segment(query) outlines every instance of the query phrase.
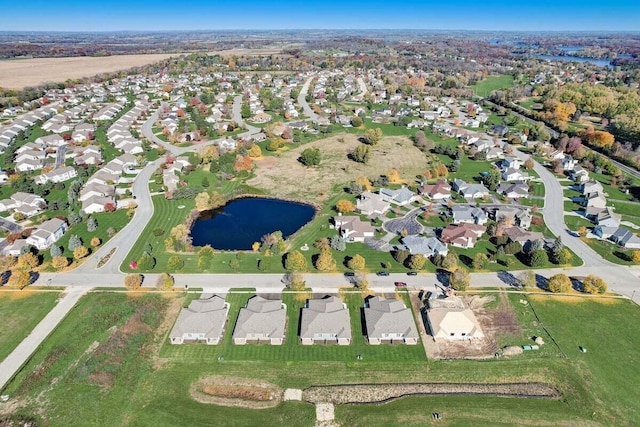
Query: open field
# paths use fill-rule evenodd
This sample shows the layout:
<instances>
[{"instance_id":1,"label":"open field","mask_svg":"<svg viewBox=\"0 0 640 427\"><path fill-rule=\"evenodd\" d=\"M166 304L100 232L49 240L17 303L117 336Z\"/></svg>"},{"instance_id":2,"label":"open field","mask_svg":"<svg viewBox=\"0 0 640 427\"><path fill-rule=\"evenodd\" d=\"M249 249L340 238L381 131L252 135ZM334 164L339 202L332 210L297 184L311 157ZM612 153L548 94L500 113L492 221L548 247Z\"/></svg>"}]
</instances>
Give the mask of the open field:
<instances>
[{"instance_id":1,"label":"open field","mask_svg":"<svg viewBox=\"0 0 640 427\"><path fill-rule=\"evenodd\" d=\"M13 350L31 331L55 305L60 293L58 292L41 292L24 290L20 292L8 291L0 291L0 321L2 325L0 328L0 360L4 360Z\"/></svg>"},{"instance_id":2,"label":"open field","mask_svg":"<svg viewBox=\"0 0 640 427\"><path fill-rule=\"evenodd\" d=\"M422 360L412 357L387 361L376 357L354 360L351 353L360 351L401 354L415 349L402 346L371 348L364 346L308 348L310 357L278 358L288 347L248 346L235 348L226 342L221 346L189 345L173 348L165 342L180 307L187 303L184 293L130 296L114 293L93 293L84 297L5 390L12 398L0 408L0 413L27 414L36 417L35 425L66 426L203 425L214 419L221 425L276 425L309 426L314 424L314 406L301 402L284 402L272 409L256 410L218 406L196 402L188 393L192 384L202 378L216 375L268 382L283 388L305 388L312 385L356 383L443 382L499 383L510 382L543 382L556 387L564 396L560 399L522 399L470 396L436 396L403 398L382 405L338 405L336 409L337 422L343 425L431 425L431 412L440 412L446 425L512 425L515 416L519 425L636 425L640 422L638 407L640 391L635 385L640 369L635 360L640 344L630 338L640 318L640 310L632 302L607 298L557 297L547 294L529 295L528 299L536 314L518 302L522 295L509 295L524 334L539 334L542 323L558 345L545 338L546 351L526 352L522 356L484 361L454 360L443 362ZM525 339L514 336L500 342L516 344ZM242 304L243 294L232 294L233 303ZM225 350L224 359L218 359L216 350ZM298 355L308 351L296 343ZM587 347L588 353L580 353L579 346ZM228 335L236 319L227 328Z\"/></svg>"},{"instance_id":3,"label":"open field","mask_svg":"<svg viewBox=\"0 0 640 427\"><path fill-rule=\"evenodd\" d=\"M485 97L489 95L494 90L504 89L512 87L514 83L513 76L509 75L499 75L495 76L489 76L485 79L479 82L474 85L470 86L473 91L479 96Z\"/></svg>"},{"instance_id":4,"label":"open field","mask_svg":"<svg viewBox=\"0 0 640 427\"><path fill-rule=\"evenodd\" d=\"M174 56L178 56L181 54L141 54L139 55L117 55L105 57L74 57L4 60L0 61L0 87L15 89L21 89L25 87L38 85L49 82L61 82L66 80L93 76L99 74L118 71L149 64Z\"/></svg>"},{"instance_id":5,"label":"open field","mask_svg":"<svg viewBox=\"0 0 640 427\"><path fill-rule=\"evenodd\" d=\"M413 181L415 176L424 170L424 154L414 147L409 139L401 136L384 137L380 143L372 147L372 156L368 164L357 163L347 157L350 151L360 144L356 136L349 134L341 134L306 144L284 152L279 157L271 157L259 162L255 177L247 181L249 185L260 188L271 189L272 195L303 200L323 201L328 198L334 185L346 183L360 176L377 177L392 168L398 169L402 178ZM297 160L301 152L308 147L320 148L322 160L318 167L307 168Z\"/></svg>"}]
</instances>

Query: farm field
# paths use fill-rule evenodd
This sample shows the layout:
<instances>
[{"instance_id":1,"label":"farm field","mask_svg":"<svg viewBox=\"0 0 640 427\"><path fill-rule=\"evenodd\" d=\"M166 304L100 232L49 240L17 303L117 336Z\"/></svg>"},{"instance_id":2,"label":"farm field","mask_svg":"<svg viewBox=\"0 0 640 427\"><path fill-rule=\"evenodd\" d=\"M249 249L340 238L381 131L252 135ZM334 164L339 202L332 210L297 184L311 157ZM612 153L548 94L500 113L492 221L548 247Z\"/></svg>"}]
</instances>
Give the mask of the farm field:
<instances>
[{"instance_id":1,"label":"farm field","mask_svg":"<svg viewBox=\"0 0 640 427\"><path fill-rule=\"evenodd\" d=\"M165 340L178 312L188 301L183 293L129 295L94 292L84 297L3 392L11 396L13 420L31 417L35 425L66 426L84 425L151 425L202 424L214 418L221 425L275 425L310 426L314 424L314 406L301 402L282 402L274 409L257 410L226 407L196 402L188 393L192 383L203 377L212 375L246 378L250 364L252 378L284 387L304 388L316 384L413 382L543 382L551 384L563 394L562 399L521 399L469 396L437 396L404 398L382 405L338 405L335 420L342 425L430 425L432 412L440 412L448 425L508 425L516 412L522 424L587 425L637 425L640 419L637 409L640 392L634 384L640 373L634 357L640 349L637 340L630 340L640 316L637 306L625 300L606 298L560 297L544 294L530 294L528 300L558 346L546 339L549 352L483 361L426 361L411 355L414 348L401 346L369 348L364 343L337 349L331 346L308 349L312 357L278 358L288 347L246 346L236 349L226 342L218 348L195 344L172 348ZM530 327L539 321L517 307L522 296L513 294L509 299L517 312L523 334L539 331ZM356 361L351 353L360 351L407 354L403 361L373 358ZM249 294L228 295L234 303L241 304ZM308 350L297 343L289 343L300 354ZM216 350L224 350L228 357L218 358ZM234 320L232 315L226 334L230 333ZM0 407L0 412L6 416L8 407ZM580 353L579 346L586 348L588 353Z\"/></svg>"},{"instance_id":2,"label":"farm field","mask_svg":"<svg viewBox=\"0 0 640 427\"><path fill-rule=\"evenodd\" d=\"M470 86L473 91L479 96L484 97L488 96L492 91L501 89L505 89L509 88L513 86L514 82L513 76L509 75L499 75L495 76L490 76L474 85Z\"/></svg>"}]
</instances>

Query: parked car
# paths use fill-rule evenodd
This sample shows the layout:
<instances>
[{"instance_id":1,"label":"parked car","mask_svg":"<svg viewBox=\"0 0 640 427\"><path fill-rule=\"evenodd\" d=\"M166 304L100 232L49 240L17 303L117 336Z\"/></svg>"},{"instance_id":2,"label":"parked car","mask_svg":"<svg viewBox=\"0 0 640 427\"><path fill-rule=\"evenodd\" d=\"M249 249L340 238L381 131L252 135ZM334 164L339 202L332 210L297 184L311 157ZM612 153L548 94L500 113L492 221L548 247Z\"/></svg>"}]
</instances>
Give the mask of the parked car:
<instances>
[{"instance_id":1,"label":"parked car","mask_svg":"<svg viewBox=\"0 0 640 427\"><path fill-rule=\"evenodd\" d=\"M404 288L408 286L407 285L405 282L394 282L395 287L400 287Z\"/></svg>"},{"instance_id":2,"label":"parked car","mask_svg":"<svg viewBox=\"0 0 640 427\"><path fill-rule=\"evenodd\" d=\"M355 275L355 273L353 272L345 272L344 275L346 277L354 277Z\"/></svg>"},{"instance_id":3,"label":"parked car","mask_svg":"<svg viewBox=\"0 0 640 427\"><path fill-rule=\"evenodd\" d=\"M406 275L411 276L417 276L418 273L414 271L410 271L406 273L408 274Z\"/></svg>"},{"instance_id":4,"label":"parked car","mask_svg":"<svg viewBox=\"0 0 640 427\"><path fill-rule=\"evenodd\" d=\"M386 271L380 271L375 274L378 276L389 276L389 273Z\"/></svg>"}]
</instances>

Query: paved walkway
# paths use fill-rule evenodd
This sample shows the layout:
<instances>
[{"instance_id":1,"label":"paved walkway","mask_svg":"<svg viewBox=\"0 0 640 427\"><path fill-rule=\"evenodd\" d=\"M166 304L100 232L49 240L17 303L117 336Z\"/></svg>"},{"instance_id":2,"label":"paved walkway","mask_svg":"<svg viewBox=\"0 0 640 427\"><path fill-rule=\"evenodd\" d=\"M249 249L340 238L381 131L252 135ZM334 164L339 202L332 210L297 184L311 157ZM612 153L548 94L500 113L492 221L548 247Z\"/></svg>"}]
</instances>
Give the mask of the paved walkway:
<instances>
[{"instance_id":1,"label":"paved walkway","mask_svg":"<svg viewBox=\"0 0 640 427\"><path fill-rule=\"evenodd\" d=\"M23 341L0 363L0 390L2 390L6 385L28 360L41 344L53 331L75 305L82 295L84 295L90 288L82 288L77 287L68 289L70 290L60 299L58 303L41 321Z\"/></svg>"}]
</instances>

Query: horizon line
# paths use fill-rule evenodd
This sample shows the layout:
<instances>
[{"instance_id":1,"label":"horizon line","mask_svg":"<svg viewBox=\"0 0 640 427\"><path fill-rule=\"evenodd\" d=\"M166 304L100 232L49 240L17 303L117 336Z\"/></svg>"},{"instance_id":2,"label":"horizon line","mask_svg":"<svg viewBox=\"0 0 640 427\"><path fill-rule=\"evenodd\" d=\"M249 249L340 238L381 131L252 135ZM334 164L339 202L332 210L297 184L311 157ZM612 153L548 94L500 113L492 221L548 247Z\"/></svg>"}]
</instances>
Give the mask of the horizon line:
<instances>
[{"instance_id":1,"label":"horizon line","mask_svg":"<svg viewBox=\"0 0 640 427\"><path fill-rule=\"evenodd\" d=\"M91 34L125 32L148 33L152 32L159 33L184 33L227 32L247 31L248 32L274 32L297 31L303 32L316 31L336 32L343 31L398 31L451 32L474 33L478 32L489 33L582 33L590 34L599 33L640 33L640 30L620 29L615 30L611 29L592 30L588 29L580 30L575 29L569 30L553 29L524 29L520 30L498 29L489 29L421 28L332 28L262 28L228 28L226 29L119 29L91 30L44 30L40 29L0 30L0 34L28 32L31 33L93 33Z\"/></svg>"}]
</instances>

